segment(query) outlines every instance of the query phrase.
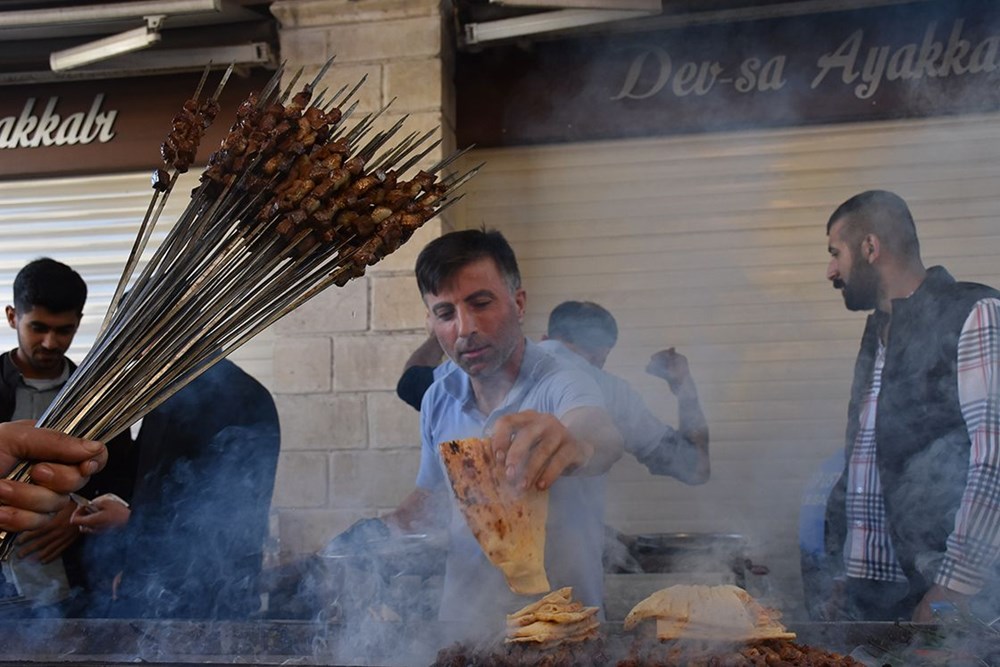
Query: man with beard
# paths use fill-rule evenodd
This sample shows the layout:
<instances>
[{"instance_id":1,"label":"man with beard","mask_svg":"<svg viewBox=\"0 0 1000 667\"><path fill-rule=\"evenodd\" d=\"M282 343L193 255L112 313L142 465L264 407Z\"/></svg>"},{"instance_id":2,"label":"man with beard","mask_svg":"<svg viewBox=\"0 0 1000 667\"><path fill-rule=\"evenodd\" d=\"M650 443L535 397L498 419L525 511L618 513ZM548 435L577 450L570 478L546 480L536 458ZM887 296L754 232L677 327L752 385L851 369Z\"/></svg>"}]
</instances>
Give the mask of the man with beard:
<instances>
[{"instance_id":1,"label":"man with beard","mask_svg":"<svg viewBox=\"0 0 1000 667\"><path fill-rule=\"evenodd\" d=\"M76 367L65 357L81 321L88 288L80 275L68 266L49 258L40 258L29 263L18 272L13 285L14 304L6 307L7 322L17 333L18 347L0 356L0 421L39 419ZM32 615L68 614L71 591L88 585L81 558L80 531L68 522L74 509L71 503L63 505L40 526L19 534L13 555L3 565L3 583L0 587L0 597L23 597L33 603ZM93 478L80 494L90 496L106 492L127 494L133 473L129 437L127 433L108 443L108 466Z\"/></svg>"},{"instance_id":2,"label":"man with beard","mask_svg":"<svg viewBox=\"0 0 1000 667\"><path fill-rule=\"evenodd\" d=\"M956 281L943 267L923 268L913 219L905 202L893 193L875 190L856 195L837 208L827 223L829 262L826 277L841 291L848 310L875 310L868 318L855 368L848 418L845 468L828 501L826 543L831 563L837 567L839 584L830 613L836 617L863 620L910 618L918 622L931 621L935 610L949 606L996 615L1000 529L1000 330L1000 292L983 285Z\"/></svg>"},{"instance_id":3,"label":"man with beard","mask_svg":"<svg viewBox=\"0 0 1000 667\"><path fill-rule=\"evenodd\" d=\"M526 300L513 250L498 231L467 230L446 234L425 246L416 263L417 283L428 312L429 327L454 366L430 387L421 405L421 460L416 489L386 521L391 527L405 531L425 528L427 524L447 524L450 538L439 617L444 620L503 624L503 617L526 603L510 592L502 575L487 559L454 502L438 449L439 442L475 437L487 437L508 479L518 488L550 489L545 556L546 572L553 588L573 586L575 599L587 605L602 605L603 594L602 546L605 473L622 453L622 440L603 406L599 387L586 373L560 361L526 339L521 329Z\"/></svg>"}]
</instances>

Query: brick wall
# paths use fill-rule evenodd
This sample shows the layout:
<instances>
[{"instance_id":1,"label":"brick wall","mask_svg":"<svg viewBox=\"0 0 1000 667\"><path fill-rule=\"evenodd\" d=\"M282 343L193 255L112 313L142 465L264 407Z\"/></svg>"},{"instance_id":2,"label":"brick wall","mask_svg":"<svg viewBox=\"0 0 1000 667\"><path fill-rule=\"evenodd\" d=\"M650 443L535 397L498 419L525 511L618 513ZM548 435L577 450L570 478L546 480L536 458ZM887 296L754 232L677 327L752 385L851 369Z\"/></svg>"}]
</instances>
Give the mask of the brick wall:
<instances>
[{"instance_id":1,"label":"brick wall","mask_svg":"<svg viewBox=\"0 0 1000 667\"><path fill-rule=\"evenodd\" d=\"M282 449L273 503L274 525L284 556L314 551L358 518L380 514L393 508L412 489L419 460L419 415L395 397L395 384L406 357L424 340L424 311L413 277L414 260L425 243L441 233L442 221L432 220L395 254L343 288L331 288L275 325L274 392L282 424ZM439 0L290 0L275 2L270 9L280 23L281 58L286 61L286 80L302 67L302 81L310 81L331 55L337 58L318 88L334 91L368 77L358 96L358 115L378 110L395 97L390 109L380 117L377 129L386 128L408 113L405 134L441 126L442 147L426 159L431 165L454 147L454 119L450 69L451 59Z\"/></svg>"}]
</instances>

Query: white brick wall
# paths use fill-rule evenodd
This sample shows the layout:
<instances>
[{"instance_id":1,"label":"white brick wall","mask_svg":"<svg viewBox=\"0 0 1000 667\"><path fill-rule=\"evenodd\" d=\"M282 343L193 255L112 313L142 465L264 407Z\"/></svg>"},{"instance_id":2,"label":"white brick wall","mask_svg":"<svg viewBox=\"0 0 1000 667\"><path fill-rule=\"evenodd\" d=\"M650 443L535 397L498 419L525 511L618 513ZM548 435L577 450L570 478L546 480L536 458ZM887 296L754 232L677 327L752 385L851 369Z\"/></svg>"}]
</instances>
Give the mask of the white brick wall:
<instances>
[{"instance_id":1,"label":"white brick wall","mask_svg":"<svg viewBox=\"0 0 1000 667\"><path fill-rule=\"evenodd\" d=\"M273 502L276 528L284 557L316 551L334 535L362 517L385 514L412 490L419 461L419 415L395 397L395 385L405 359L424 339L425 312L411 274L419 249L441 233L441 222L433 219L400 250L343 288L330 288L275 325L274 388L282 426L282 450ZM396 97L389 111L377 123L380 130L409 114L403 135L442 126L444 117L453 118L454 95L449 91L451 78L442 55L442 20L439 0L289 0L272 3L271 10L280 22L281 58L287 61L286 77L303 67L302 81L311 80L330 55L337 58L317 88L333 91L369 77L357 96L360 114L376 111ZM452 121L444 123L443 147L426 157L426 166L438 161L454 144Z\"/></svg>"},{"instance_id":2,"label":"white brick wall","mask_svg":"<svg viewBox=\"0 0 1000 667\"><path fill-rule=\"evenodd\" d=\"M360 393L327 393L300 395L282 394L277 396L276 402L281 418L283 451L296 450L313 450L328 451L336 449L354 449L359 447L359 443L367 443L367 425L365 395Z\"/></svg>"},{"instance_id":3,"label":"white brick wall","mask_svg":"<svg viewBox=\"0 0 1000 667\"><path fill-rule=\"evenodd\" d=\"M411 275L388 275L372 277L372 329L379 330L415 329L425 326L426 316L426 309L420 299L415 277Z\"/></svg>"},{"instance_id":4,"label":"white brick wall","mask_svg":"<svg viewBox=\"0 0 1000 667\"><path fill-rule=\"evenodd\" d=\"M357 391L394 390L405 361L416 347L425 339L425 335L401 335L373 334L358 336L342 336L335 339L334 369L335 387L337 391Z\"/></svg>"},{"instance_id":5,"label":"white brick wall","mask_svg":"<svg viewBox=\"0 0 1000 667\"><path fill-rule=\"evenodd\" d=\"M278 337L274 347L274 377L273 386L276 394L289 393L307 393L328 392L331 388L331 340L327 337Z\"/></svg>"},{"instance_id":6,"label":"white brick wall","mask_svg":"<svg viewBox=\"0 0 1000 667\"><path fill-rule=\"evenodd\" d=\"M419 445L419 413L400 401L394 392L374 392L368 394L368 426L371 436L370 440L373 448L386 449L403 449L412 450Z\"/></svg>"}]
</instances>

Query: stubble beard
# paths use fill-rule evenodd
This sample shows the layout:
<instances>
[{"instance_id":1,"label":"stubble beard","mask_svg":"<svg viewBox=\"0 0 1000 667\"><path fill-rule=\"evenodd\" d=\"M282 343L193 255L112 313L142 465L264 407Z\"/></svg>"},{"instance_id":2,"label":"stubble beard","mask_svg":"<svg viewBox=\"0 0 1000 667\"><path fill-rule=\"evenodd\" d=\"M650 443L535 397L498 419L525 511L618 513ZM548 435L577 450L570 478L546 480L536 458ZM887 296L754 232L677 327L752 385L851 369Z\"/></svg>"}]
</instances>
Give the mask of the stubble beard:
<instances>
[{"instance_id":1,"label":"stubble beard","mask_svg":"<svg viewBox=\"0 0 1000 667\"><path fill-rule=\"evenodd\" d=\"M877 307L878 299L878 275L873 266L859 258L852 268L850 282L843 283L842 292L846 308L851 311L866 311L873 310Z\"/></svg>"}]
</instances>

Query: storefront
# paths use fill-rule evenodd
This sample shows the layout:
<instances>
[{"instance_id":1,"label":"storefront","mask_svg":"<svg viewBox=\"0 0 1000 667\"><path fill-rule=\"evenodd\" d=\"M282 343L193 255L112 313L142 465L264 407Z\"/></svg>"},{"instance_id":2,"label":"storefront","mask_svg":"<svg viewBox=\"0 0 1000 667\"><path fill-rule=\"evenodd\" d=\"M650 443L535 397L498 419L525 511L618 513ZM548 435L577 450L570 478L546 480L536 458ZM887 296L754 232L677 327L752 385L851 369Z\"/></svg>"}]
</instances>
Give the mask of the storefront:
<instances>
[{"instance_id":1,"label":"storefront","mask_svg":"<svg viewBox=\"0 0 1000 667\"><path fill-rule=\"evenodd\" d=\"M851 375L865 318L848 312L827 280L826 221L838 204L865 189L888 189L906 198L914 212L926 265L942 264L962 279L998 284L1000 143L1000 14L993 2L917 2L867 9L660 28L655 17L603 35L555 38L459 53L457 82L459 145L477 144L474 161L486 161L463 210L464 225L501 228L517 250L528 291L528 330L543 333L550 308L567 299L589 299L605 305L617 318L622 333L605 369L629 379L669 421L676 423L676 405L664 384L643 372L650 353L673 345L688 357L710 423L713 479L699 488L651 476L631 458L614 468L607 523L627 533L711 531L747 535L754 560L770 566L774 593L794 607L798 588L798 521L803 492L824 461L842 447Z\"/></svg>"},{"instance_id":2,"label":"storefront","mask_svg":"<svg viewBox=\"0 0 1000 667\"><path fill-rule=\"evenodd\" d=\"M69 356L80 359L94 339L153 193L150 181L153 170L161 166L159 148L183 102L194 94L201 75L196 73L5 87L0 109L0 233L4 250L0 264L0 287L9 297L14 276L25 263L39 256L51 256L74 267L88 283L89 293L86 314ZM188 203L191 190L197 186L200 170L195 169L181 176L150 240L146 256L153 252ZM231 77L220 99L225 119L231 117L239 104L251 90L259 90L271 74L265 69ZM266 384L272 379L270 340L264 336L238 352L235 359ZM203 165L228 128L220 124L210 128L200 148L198 162ZM216 86L224 73L219 69L210 74L207 86ZM17 345L12 329L2 339L6 349Z\"/></svg>"},{"instance_id":3,"label":"storefront","mask_svg":"<svg viewBox=\"0 0 1000 667\"><path fill-rule=\"evenodd\" d=\"M431 223L398 254L341 290L330 290L234 357L275 393L282 420L282 455L274 504L274 535L287 558L312 553L357 519L390 511L412 487L418 460L417 418L392 392L404 359L425 339L424 314L412 277L413 260L422 244L446 228L496 227L510 239L520 259L528 296L527 333L540 335L551 307L567 299L597 300L615 314L622 334L606 369L629 380L670 423L676 407L666 387L642 371L651 352L675 345L690 361L712 433L712 480L698 488L650 475L630 459L613 470L607 523L627 533L711 532L746 536L753 560L771 568L771 597L793 611L799 603L798 516L807 481L841 447L852 367L863 325L825 281L827 218L838 204L863 189L893 189L911 202L928 264L945 264L957 277L999 285L1000 193L1000 10L985 0L905 2L858 10L670 23L652 18L601 32L456 52L449 16L438 2L272 2L289 73L303 65L308 78L332 55L339 57L325 80L333 90L367 75L360 112L374 111L398 97L384 121L390 124L407 112L418 131L440 126L445 147L477 144L464 163L487 162L447 221ZM88 312L102 313L150 197L148 178L171 117L198 84L195 76L6 88L0 112L0 288L7 289L19 265L41 253L57 255L83 272L93 291ZM175 220L197 175L180 182L162 220ZM232 79L226 91L236 101L262 81ZM81 341L92 338L100 319L87 317Z\"/></svg>"}]
</instances>

